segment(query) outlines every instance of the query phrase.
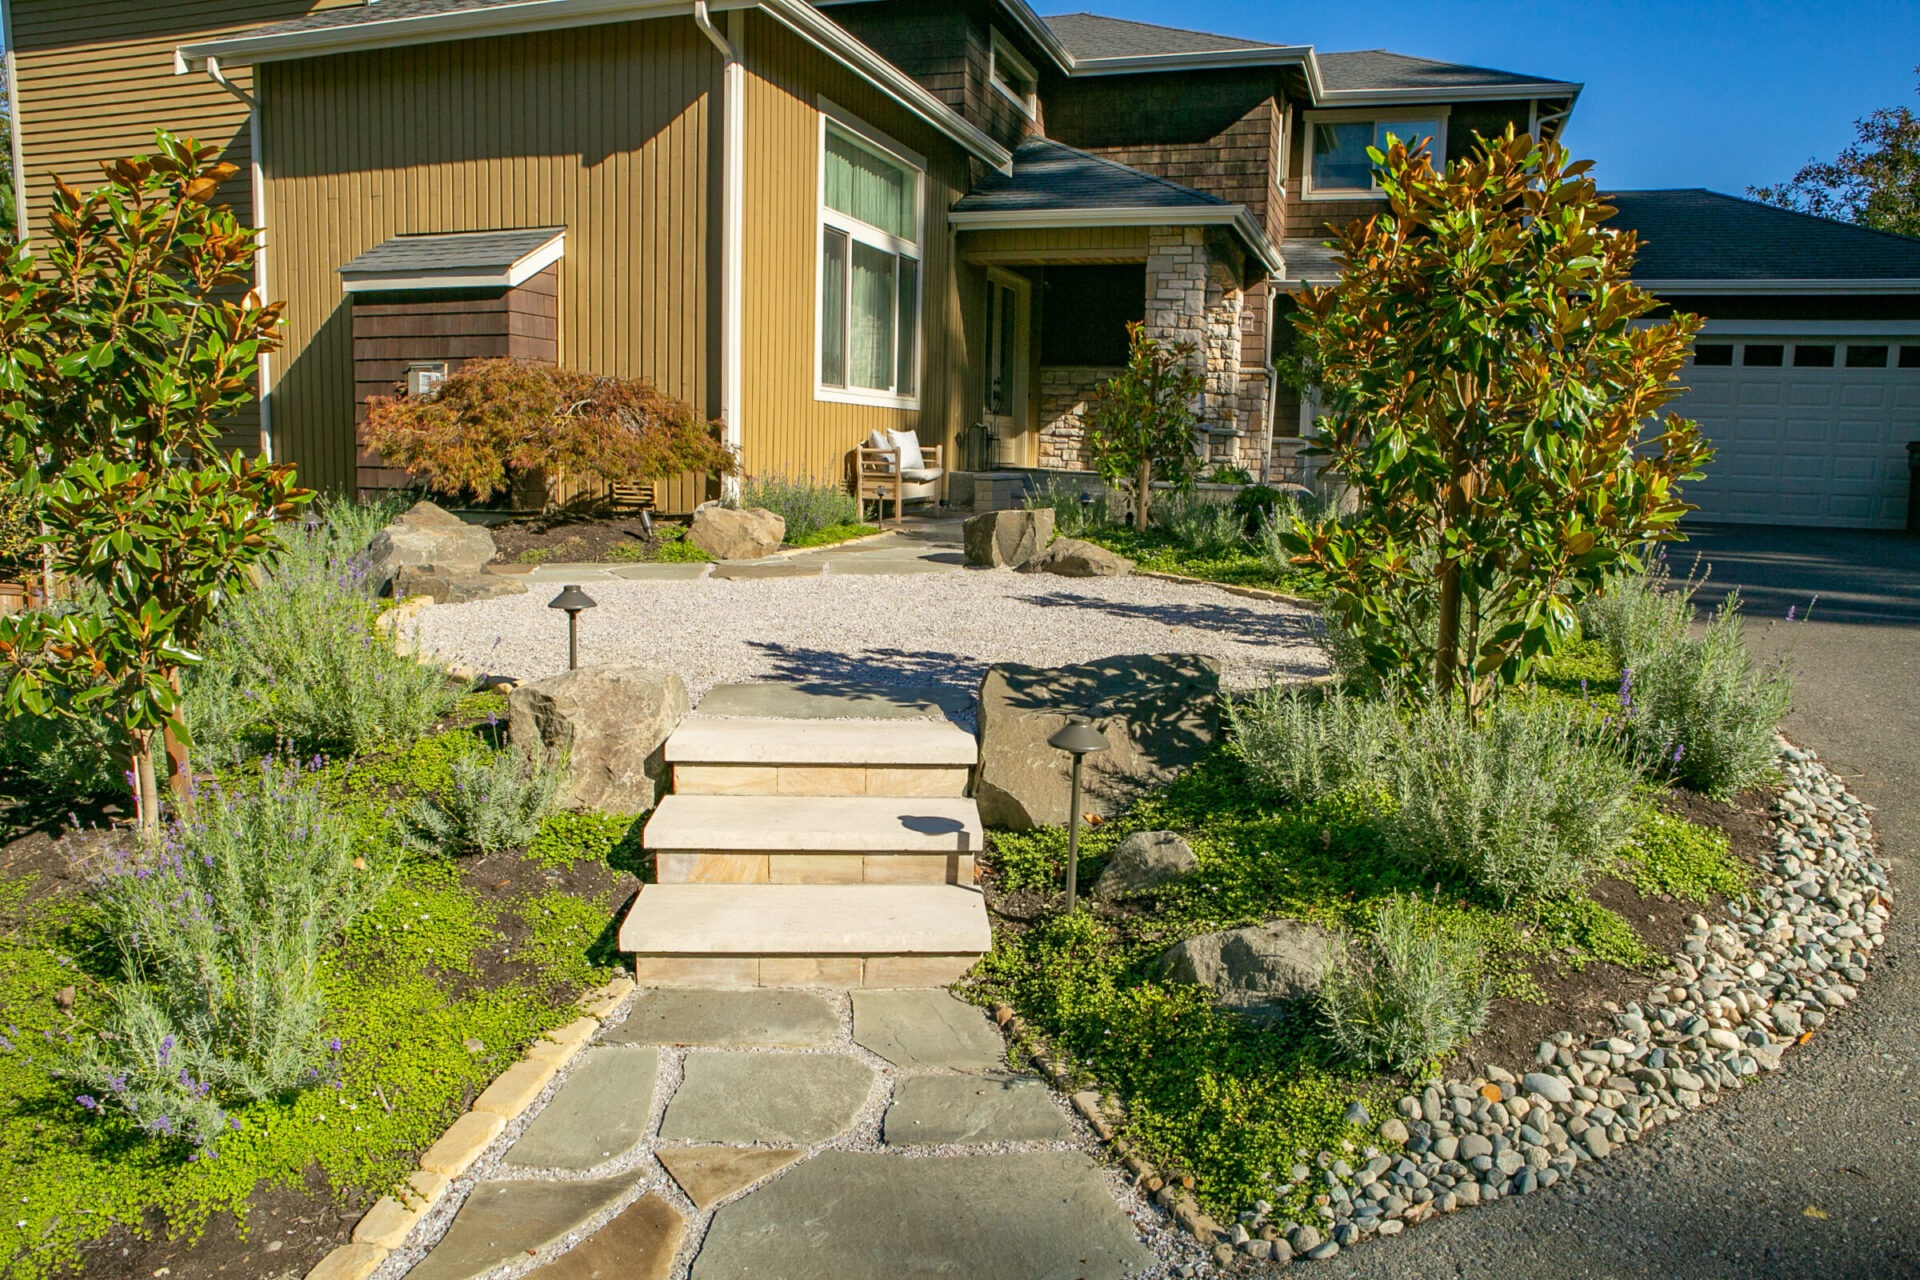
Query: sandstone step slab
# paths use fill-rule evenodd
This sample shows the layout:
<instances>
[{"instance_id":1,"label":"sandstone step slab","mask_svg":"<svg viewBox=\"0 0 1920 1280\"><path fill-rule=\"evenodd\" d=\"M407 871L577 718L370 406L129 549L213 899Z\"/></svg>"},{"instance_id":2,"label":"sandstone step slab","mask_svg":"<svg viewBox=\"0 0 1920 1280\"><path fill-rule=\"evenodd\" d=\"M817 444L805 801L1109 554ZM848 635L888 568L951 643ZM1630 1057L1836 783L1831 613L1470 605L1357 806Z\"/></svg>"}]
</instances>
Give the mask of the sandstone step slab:
<instances>
[{"instance_id":1,"label":"sandstone step slab","mask_svg":"<svg viewBox=\"0 0 1920 1280\"><path fill-rule=\"evenodd\" d=\"M973 735L947 720L849 720L731 717L709 717L695 714L684 719L665 743L665 759L672 764L719 764L883 766L972 766L977 760L977 741Z\"/></svg>"},{"instance_id":2,"label":"sandstone step slab","mask_svg":"<svg viewBox=\"0 0 1920 1280\"><path fill-rule=\"evenodd\" d=\"M983 831L976 805L965 799L856 796L799 797L752 795L670 795L659 803L643 831L643 847L656 852L774 852L793 853L974 854L983 847Z\"/></svg>"},{"instance_id":3,"label":"sandstone step slab","mask_svg":"<svg viewBox=\"0 0 1920 1280\"><path fill-rule=\"evenodd\" d=\"M731 988L766 986L906 987L944 986L958 979L992 945L981 893L959 885L743 885L655 884L644 887L620 927L619 947L634 956L636 980L650 985Z\"/></svg>"}]
</instances>

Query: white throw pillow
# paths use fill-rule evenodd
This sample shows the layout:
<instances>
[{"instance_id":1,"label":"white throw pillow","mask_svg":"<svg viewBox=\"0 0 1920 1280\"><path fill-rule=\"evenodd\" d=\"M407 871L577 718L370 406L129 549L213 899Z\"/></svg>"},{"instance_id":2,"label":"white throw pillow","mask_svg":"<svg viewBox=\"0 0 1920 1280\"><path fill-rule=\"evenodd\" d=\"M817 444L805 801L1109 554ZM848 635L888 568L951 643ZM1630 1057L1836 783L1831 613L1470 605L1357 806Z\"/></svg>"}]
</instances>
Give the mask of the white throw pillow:
<instances>
[{"instance_id":1,"label":"white throw pillow","mask_svg":"<svg viewBox=\"0 0 1920 1280\"><path fill-rule=\"evenodd\" d=\"M891 446L900 452L899 464L903 470L922 469L926 465L921 445L915 431L891 431L887 433Z\"/></svg>"}]
</instances>

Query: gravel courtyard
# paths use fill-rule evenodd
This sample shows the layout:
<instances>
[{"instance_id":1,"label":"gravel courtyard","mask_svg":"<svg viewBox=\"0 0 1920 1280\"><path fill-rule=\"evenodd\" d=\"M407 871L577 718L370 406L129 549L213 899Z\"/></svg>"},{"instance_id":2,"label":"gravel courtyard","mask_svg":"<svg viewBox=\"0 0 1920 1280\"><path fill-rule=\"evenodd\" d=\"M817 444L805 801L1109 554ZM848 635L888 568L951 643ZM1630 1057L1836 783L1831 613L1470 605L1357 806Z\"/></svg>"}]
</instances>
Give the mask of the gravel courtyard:
<instances>
[{"instance_id":1,"label":"gravel courtyard","mask_svg":"<svg viewBox=\"0 0 1920 1280\"><path fill-rule=\"evenodd\" d=\"M1218 658L1227 687L1241 689L1324 672L1312 611L1289 603L1242 598L1215 588L1149 578L1079 579L991 570L854 575L828 569L823 575L752 580L706 577L684 581L597 580L583 584L599 606L580 617L581 664L663 664L680 672L695 702L715 684L752 681L940 686L971 696L987 666L1000 661L1055 666L1121 654L1185 652ZM546 606L558 587L534 580L528 594L425 609L415 636L423 652L491 674L527 679L553 674L566 667L566 619Z\"/></svg>"}]
</instances>

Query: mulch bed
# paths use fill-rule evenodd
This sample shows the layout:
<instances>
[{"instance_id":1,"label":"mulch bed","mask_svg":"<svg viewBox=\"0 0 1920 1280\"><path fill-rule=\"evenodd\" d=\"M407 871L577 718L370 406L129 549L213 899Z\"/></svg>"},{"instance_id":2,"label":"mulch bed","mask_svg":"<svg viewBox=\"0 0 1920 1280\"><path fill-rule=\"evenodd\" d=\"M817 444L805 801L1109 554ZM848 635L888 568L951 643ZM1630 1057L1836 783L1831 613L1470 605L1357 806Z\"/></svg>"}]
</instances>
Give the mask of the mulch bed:
<instances>
[{"instance_id":1,"label":"mulch bed","mask_svg":"<svg viewBox=\"0 0 1920 1280\"><path fill-rule=\"evenodd\" d=\"M645 559L666 540L649 537L639 516L606 516L590 517L555 513L512 520L489 527L497 549L494 564L525 563L521 558L527 552L545 553L547 559L563 562L595 562L622 559ZM656 520L656 527L668 528L668 521Z\"/></svg>"}]
</instances>

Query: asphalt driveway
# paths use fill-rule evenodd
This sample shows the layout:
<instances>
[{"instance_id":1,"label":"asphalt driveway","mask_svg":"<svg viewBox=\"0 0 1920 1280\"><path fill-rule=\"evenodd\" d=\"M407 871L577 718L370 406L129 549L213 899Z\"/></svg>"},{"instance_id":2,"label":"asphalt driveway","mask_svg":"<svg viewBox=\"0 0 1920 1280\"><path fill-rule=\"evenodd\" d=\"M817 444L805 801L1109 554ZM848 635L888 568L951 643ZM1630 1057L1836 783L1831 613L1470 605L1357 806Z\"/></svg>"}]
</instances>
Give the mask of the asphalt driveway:
<instances>
[{"instance_id":1,"label":"asphalt driveway","mask_svg":"<svg viewBox=\"0 0 1920 1280\"><path fill-rule=\"evenodd\" d=\"M1314 1276L1437 1280L1446 1277L1738 1280L1830 1278L1886 1280L1920 1277L1920 903L1915 900L1913 856L1920 847L1920 540L1897 535L1706 526L1669 558L1683 572L1699 553L1710 567L1710 595L1741 588L1756 652L1787 655L1797 685L1786 731L1843 775L1854 791L1876 807L1881 848L1896 862L1896 914L1861 996L1779 1072L1540 1193L1463 1213L1312 1267Z\"/></svg>"}]
</instances>

